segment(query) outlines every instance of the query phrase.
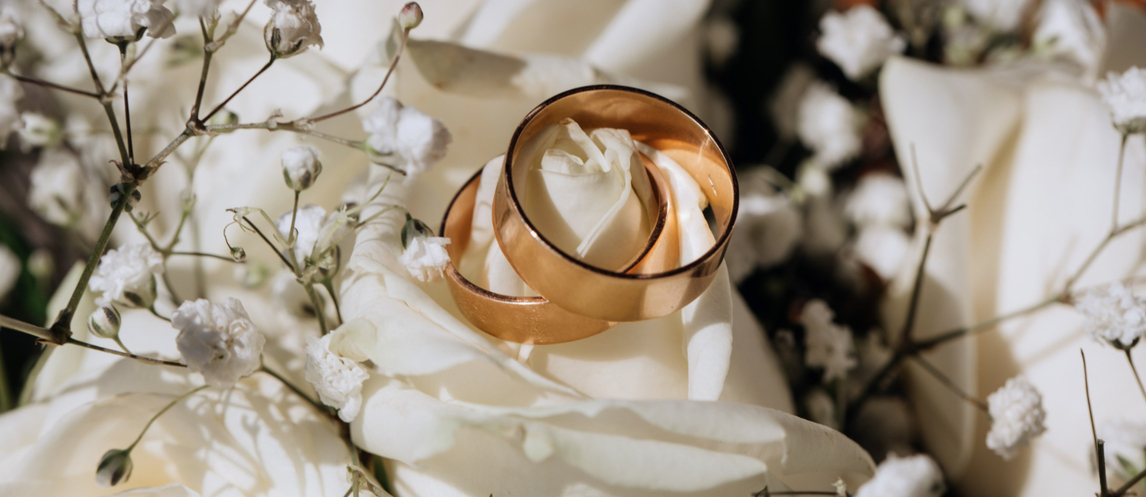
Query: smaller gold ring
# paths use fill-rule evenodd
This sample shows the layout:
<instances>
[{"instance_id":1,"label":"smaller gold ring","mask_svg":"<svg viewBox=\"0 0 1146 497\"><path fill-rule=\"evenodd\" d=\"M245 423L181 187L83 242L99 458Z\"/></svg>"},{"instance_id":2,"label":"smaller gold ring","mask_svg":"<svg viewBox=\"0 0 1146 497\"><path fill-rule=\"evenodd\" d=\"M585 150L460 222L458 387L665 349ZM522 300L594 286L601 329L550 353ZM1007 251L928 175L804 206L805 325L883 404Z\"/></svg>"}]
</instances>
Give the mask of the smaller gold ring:
<instances>
[{"instance_id":1,"label":"smaller gold ring","mask_svg":"<svg viewBox=\"0 0 1146 497\"><path fill-rule=\"evenodd\" d=\"M475 284L463 276L457 269L453 261L460 261L470 242L473 214L482 173L480 169L459 191L446 209L440 230L441 235L452 240L446 248L451 260L444 272L452 296L461 313L476 327L491 335L511 342L542 345L567 342L592 336L612 328L616 323L575 314L554 305L542 297L520 297L497 294ZM673 258L678 242L676 236L664 237L665 221L669 219L667 183L655 168L646 164L646 168L655 187L656 215L649 241L638 257L628 263L625 269L635 271L662 267L664 260ZM674 229L674 222L669 224L669 231Z\"/></svg>"},{"instance_id":2,"label":"smaller gold ring","mask_svg":"<svg viewBox=\"0 0 1146 497\"><path fill-rule=\"evenodd\" d=\"M494 232L506 258L525 283L550 302L575 314L612 322L640 321L665 316L680 309L697 298L710 285L722 262L738 208L738 188L731 161L716 137L697 117L668 99L639 89L612 85L598 85L573 89L550 98L529 113L515 131L505 158L503 171L493 202ZM543 128L569 118L585 129L616 128L628 130L634 140L650 146L679 164L693 179L707 198L718 228L714 245L697 259L681 265L678 257L670 269L618 272L595 267L563 252L547 239L528 218L523 209L519 192L530 163L517 157L522 145Z\"/></svg>"}]
</instances>

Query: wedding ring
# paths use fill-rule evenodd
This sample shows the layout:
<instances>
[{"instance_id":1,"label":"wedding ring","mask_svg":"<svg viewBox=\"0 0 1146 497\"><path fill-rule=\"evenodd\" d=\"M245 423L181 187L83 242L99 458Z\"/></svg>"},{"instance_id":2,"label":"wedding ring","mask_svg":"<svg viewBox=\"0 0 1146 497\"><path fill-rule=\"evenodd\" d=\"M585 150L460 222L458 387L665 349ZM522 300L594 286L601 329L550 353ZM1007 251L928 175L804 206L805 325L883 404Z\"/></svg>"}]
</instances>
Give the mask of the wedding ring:
<instances>
[{"instance_id":1,"label":"wedding ring","mask_svg":"<svg viewBox=\"0 0 1146 497\"><path fill-rule=\"evenodd\" d=\"M458 271L454 261L460 261L470 242L473 214L481 177L480 169L459 191L446 209L440 230L440 236L449 238L452 242L446 247L451 261L443 272L452 296L459 310L474 326L491 335L511 342L542 345L567 342L592 336L612 328L617 323L574 314L551 303L542 297L521 297L498 294L474 284ZM652 225L649 240L641 251L621 271L643 271L661 269L669 261L675 262L679 246L674 220L670 216L667 183L656 167L647 162L645 168L654 186L655 205L645 207ZM666 231L672 236L663 236Z\"/></svg>"},{"instance_id":2,"label":"wedding ring","mask_svg":"<svg viewBox=\"0 0 1146 497\"><path fill-rule=\"evenodd\" d=\"M738 188L731 161L715 136L697 117L670 100L639 89L610 85L598 85L573 89L552 97L530 112L516 130L511 140L493 202L494 232L505 256L522 280L551 303L576 315L612 322L641 321L671 314L696 299L710 285L722 262L738 208ZM619 272L595 267L561 251L544 236L525 214L521 201L524 177L531 165L517 156L521 146L543 127L570 118L587 130L605 127L628 130L633 139L657 149L684 168L706 196L717 228L714 245L697 259L681 265L678 257L669 270ZM670 219L675 219L676 206L670 202Z\"/></svg>"}]
</instances>

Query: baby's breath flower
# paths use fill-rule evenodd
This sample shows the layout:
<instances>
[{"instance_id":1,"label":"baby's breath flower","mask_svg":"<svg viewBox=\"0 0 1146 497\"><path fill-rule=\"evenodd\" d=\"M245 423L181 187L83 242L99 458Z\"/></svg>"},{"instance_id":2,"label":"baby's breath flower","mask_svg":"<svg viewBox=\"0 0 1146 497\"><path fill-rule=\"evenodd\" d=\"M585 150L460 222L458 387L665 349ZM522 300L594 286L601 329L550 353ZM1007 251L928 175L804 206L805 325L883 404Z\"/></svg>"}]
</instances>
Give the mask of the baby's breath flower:
<instances>
[{"instance_id":1,"label":"baby's breath flower","mask_svg":"<svg viewBox=\"0 0 1146 497\"><path fill-rule=\"evenodd\" d=\"M330 345L333 334L328 334L320 338L311 337L307 339L305 374L306 380L314 386L323 404L330 406L338 410L339 417L345 422L350 423L356 418L362 405L361 389L363 382L370 376L354 361L330 351Z\"/></svg>"},{"instance_id":2,"label":"baby's breath flower","mask_svg":"<svg viewBox=\"0 0 1146 497\"><path fill-rule=\"evenodd\" d=\"M126 481L130 477L133 467L133 463L128 450L112 449L106 452L102 457L97 467L96 482L101 487L108 488L116 485L122 481Z\"/></svg>"},{"instance_id":3,"label":"baby's breath flower","mask_svg":"<svg viewBox=\"0 0 1146 497\"><path fill-rule=\"evenodd\" d=\"M175 34L175 29L173 24L174 14L162 4L167 0L79 0L75 7L80 16L84 35L90 38L105 38L112 42L133 41L142 36L144 29L151 38L168 38Z\"/></svg>"},{"instance_id":4,"label":"baby's breath flower","mask_svg":"<svg viewBox=\"0 0 1146 497\"><path fill-rule=\"evenodd\" d=\"M1091 289L1075 300L1075 308L1086 317L1086 330L1095 341L1108 343L1117 348L1131 347L1141 338L1146 329L1146 301L1139 297L1119 282L1115 282Z\"/></svg>"},{"instance_id":5,"label":"baby's breath flower","mask_svg":"<svg viewBox=\"0 0 1146 497\"><path fill-rule=\"evenodd\" d=\"M310 146L300 146L285 150L281 156L283 172L287 186L297 191L305 190L311 186L322 171L322 165L319 159L320 155L318 150Z\"/></svg>"},{"instance_id":6,"label":"baby's breath flower","mask_svg":"<svg viewBox=\"0 0 1146 497\"><path fill-rule=\"evenodd\" d=\"M261 355L265 340L264 336L258 331L239 300L234 298L227 298L222 304L213 304L204 299L184 302L172 315L172 326L180 331L176 339L176 345L191 371L201 373L208 385L223 389L232 387L239 379L256 371L261 366Z\"/></svg>"},{"instance_id":7,"label":"baby's breath flower","mask_svg":"<svg viewBox=\"0 0 1146 497\"><path fill-rule=\"evenodd\" d=\"M824 301L816 299L808 302L804 307L801 314L801 322L806 330L805 339L806 349L805 362L810 366L824 368L824 382L846 378L847 371L855 367L853 338L850 329L833 323L834 314Z\"/></svg>"},{"instance_id":8,"label":"baby's breath flower","mask_svg":"<svg viewBox=\"0 0 1146 497\"><path fill-rule=\"evenodd\" d=\"M323 248L318 247L327 219L327 213L323 207L315 205L309 205L299 208L294 221L294 227L297 232L294 248L295 260L301 265L308 257L322 252ZM289 238L292 214L290 210L280 215L276 222L276 226L281 233Z\"/></svg>"},{"instance_id":9,"label":"baby's breath flower","mask_svg":"<svg viewBox=\"0 0 1146 497\"><path fill-rule=\"evenodd\" d=\"M265 0L266 5L274 11L264 30L264 40L268 49L277 58L287 58L304 52L309 46L316 45L321 49L323 45L323 40L321 36L321 26L316 16L314 4L308 0Z\"/></svg>"},{"instance_id":10,"label":"baby's breath flower","mask_svg":"<svg viewBox=\"0 0 1146 497\"><path fill-rule=\"evenodd\" d=\"M940 467L928 456L923 454L907 457L900 457L890 453L886 459L880 463L873 478L859 488L856 497L939 497L946 491Z\"/></svg>"},{"instance_id":11,"label":"baby's breath flower","mask_svg":"<svg viewBox=\"0 0 1146 497\"><path fill-rule=\"evenodd\" d=\"M911 221L910 203L906 187L902 179L887 173L875 173L862 176L855 188L847 197L844 209L846 214L855 224L863 226L872 225L881 225L899 227L907 227Z\"/></svg>"},{"instance_id":12,"label":"baby's breath flower","mask_svg":"<svg viewBox=\"0 0 1146 497\"><path fill-rule=\"evenodd\" d=\"M413 176L425 171L432 165L444 157L452 137L440 120L426 115L413 107L405 106L393 98L383 98L378 106L363 122L363 129L371 135L367 140L371 160L403 169L408 176Z\"/></svg>"},{"instance_id":13,"label":"baby's breath flower","mask_svg":"<svg viewBox=\"0 0 1146 497\"><path fill-rule=\"evenodd\" d=\"M442 277L444 270L450 259L445 247L450 243L450 238L428 236L419 232L407 236L406 248L398 259L399 263L405 265L411 276L423 282L432 282Z\"/></svg>"},{"instance_id":14,"label":"baby's breath flower","mask_svg":"<svg viewBox=\"0 0 1146 497\"><path fill-rule=\"evenodd\" d=\"M120 247L102 256L97 271L90 279L89 286L93 291L102 292L102 296L96 299L97 304L104 305L114 302L125 305L145 308L151 306L156 296L156 284L154 276L164 272L163 257L147 243L139 243Z\"/></svg>"},{"instance_id":15,"label":"baby's breath flower","mask_svg":"<svg viewBox=\"0 0 1146 497\"><path fill-rule=\"evenodd\" d=\"M20 39L24 37L24 31L14 11L11 7L0 8L0 69L8 68L14 60L16 45Z\"/></svg>"},{"instance_id":16,"label":"baby's breath flower","mask_svg":"<svg viewBox=\"0 0 1146 497\"><path fill-rule=\"evenodd\" d=\"M215 13L222 1L222 0L175 0L180 15L186 15L194 17L205 17L210 16Z\"/></svg>"},{"instance_id":17,"label":"baby's breath flower","mask_svg":"<svg viewBox=\"0 0 1146 497\"><path fill-rule=\"evenodd\" d=\"M1024 377L1016 377L1008 380L1005 385L988 397L989 412L992 424L986 440L987 446L1005 459L1010 460L1016 455L1019 448L1027 445L1046 430L1044 423L1046 415L1042 405L1042 397L1038 390Z\"/></svg>"},{"instance_id":18,"label":"baby's breath flower","mask_svg":"<svg viewBox=\"0 0 1146 497\"><path fill-rule=\"evenodd\" d=\"M740 180L741 189L740 206L736 222L737 230L733 233L726 256L730 277L735 285L747 277L758 267L769 267L787 259L799 241L803 231L803 217L789 196L776 190L760 173L749 173Z\"/></svg>"},{"instance_id":19,"label":"baby's breath flower","mask_svg":"<svg viewBox=\"0 0 1146 497\"><path fill-rule=\"evenodd\" d=\"M883 280L888 281L894 278L909 255L911 241L905 232L900 228L882 225L873 225L861 229L855 243L854 249L856 257L880 276Z\"/></svg>"},{"instance_id":20,"label":"baby's breath flower","mask_svg":"<svg viewBox=\"0 0 1146 497\"><path fill-rule=\"evenodd\" d=\"M822 33L816 44L818 51L837 64L850 79L859 80L879 67L892 55L903 51L906 44L903 38L897 35L892 28L877 10L865 4L861 4L851 8L843 14L832 11L826 14L820 21L820 29Z\"/></svg>"},{"instance_id":21,"label":"baby's breath flower","mask_svg":"<svg viewBox=\"0 0 1146 497\"><path fill-rule=\"evenodd\" d=\"M1115 127L1124 133L1136 133L1146 130L1146 70L1138 67L1133 67L1120 74L1108 73L1105 79L1098 82L1096 87L1103 100L1110 109Z\"/></svg>"},{"instance_id":22,"label":"baby's breath flower","mask_svg":"<svg viewBox=\"0 0 1146 497\"><path fill-rule=\"evenodd\" d=\"M860 116L850 102L825 83L817 82L811 85L803 95L798 110L797 132L801 141L814 152L813 160L817 165L827 168L835 168L854 157L861 151L862 143L859 134L859 126Z\"/></svg>"},{"instance_id":23,"label":"baby's breath flower","mask_svg":"<svg viewBox=\"0 0 1146 497\"><path fill-rule=\"evenodd\" d=\"M422 21L424 16L421 8L419 4L415 2L408 2L399 13L399 23L402 28L406 30L410 30L416 28Z\"/></svg>"},{"instance_id":24,"label":"baby's breath flower","mask_svg":"<svg viewBox=\"0 0 1146 497\"><path fill-rule=\"evenodd\" d=\"M29 149L32 147L51 147L57 144L61 137L60 127L55 120L36 112L24 112L21 116L21 126L18 132L24 147Z\"/></svg>"}]
</instances>

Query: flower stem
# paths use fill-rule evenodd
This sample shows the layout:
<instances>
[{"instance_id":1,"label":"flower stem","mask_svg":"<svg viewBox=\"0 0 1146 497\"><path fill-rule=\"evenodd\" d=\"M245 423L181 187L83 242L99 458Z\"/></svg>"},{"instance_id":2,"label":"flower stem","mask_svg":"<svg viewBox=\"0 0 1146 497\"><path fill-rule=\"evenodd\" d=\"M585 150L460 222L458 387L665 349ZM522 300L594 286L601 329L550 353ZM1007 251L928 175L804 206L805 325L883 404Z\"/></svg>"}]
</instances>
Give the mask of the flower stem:
<instances>
[{"instance_id":1,"label":"flower stem","mask_svg":"<svg viewBox=\"0 0 1146 497\"><path fill-rule=\"evenodd\" d=\"M129 164L134 163L134 156L133 137L131 125L131 118L128 87L128 82L125 75L123 82L123 93L124 115L125 122ZM121 71L125 64L127 46L127 42L118 44L121 56Z\"/></svg>"},{"instance_id":2,"label":"flower stem","mask_svg":"<svg viewBox=\"0 0 1146 497\"><path fill-rule=\"evenodd\" d=\"M193 389L179 396L173 400L151 418L137 437L124 451L130 452L141 440L144 435L156 420L178 403L195 393L207 388L207 384Z\"/></svg>"},{"instance_id":3,"label":"flower stem","mask_svg":"<svg viewBox=\"0 0 1146 497\"><path fill-rule=\"evenodd\" d=\"M71 336L70 324L89 281L104 251L107 247L112 232L120 215L124 210L136 187L135 185L127 185L127 189L113 207L112 211L91 254L88 259L86 265L66 307L60 312L52 326L52 336L47 340L61 346Z\"/></svg>"},{"instance_id":4,"label":"flower stem","mask_svg":"<svg viewBox=\"0 0 1146 497\"><path fill-rule=\"evenodd\" d=\"M291 220L289 229L287 235L288 239L293 241L297 238L295 234L295 225L297 216L300 193L300 191L296 190L294 192L294 197L293 206L291 214Z\"/></svg>"},{"instance_id":5,"label":"flower stem","mask_svg":"<svg viewBox=\"0 0 1146 497\"><path fill-rule=\"evenodd\" d=\"M156 317L170 323L171 319L163 316L158 313L155 308L153 304L152 306L148 307L149 312L152 314Z\"/></svg>"},{"instance_id":6,"label":"flower stem","mask_svg":"<svg viewBox=\"0 0 1146 497\"><path fill-rule=\"evenodd\" d=\"M961 398L984 412L990 412L987 403L969 394L960 388L948 377L940 371L933 365L918 355L913 355L912 359L921 366L936 379Z\"/></svg>"},{"instance_id":7,"label":"flower stem","mask_svg":"<svg viewBox=\"0 0 1146 497\"><path fill-rule=\"evenodd\" d=\"M242 218L264 241L278 256L282 262L293 270L295 267L288 258L281 253L278 249L249 219L244 216Z\"/></svg>"},{"instance_id":8,"label":"flower stem","mask_svg":"<svg viewBox=\"0 0 1146 497\"><path fill-rule=\"evenodd\" d=\"M190 252L176 251L172 251L167 254L173 256L177 255L184 256L207 257L222 260L233 263L243 263L239 261L235 261L232 257L223 256L215 254L206 253L200 252Z\"/></svg>"},{"instance_id":9,"label":"flower stem","mask_svg":"<svg viewBox=\"0 0 1146 497\"><path fill-rule=\"evenodd\" d=\"M212 41L212 37L208 30L204 19L200 17L199 22L204 41L204 57L195 100L190 113L190 119L196 124L201 123L199 116L210 66L214 51L208 48Z\"/></svg>"},{"instance_id":10,"label":"flower stem","mask_svg":"<svg viewBox=\"0 0 1146 497\"><path fill-rule=\"evenodd\" d=\"M155 365L162 365L176 367L187 367L186 365L178 362L164 360L143 356L136 355L106 348L71 338L68 338L66 343L83 347L90 349L136 360L142 362Z\"/></svg>"},{"instance_id":11,"label":"flower stem","mask_svg":"<svg viewBox=\"0 0 1146 497\"><path fill-rule=\"evenodd\" d=\"M315 309L315 312L322 335L326 335L329 331L326 323L325 314L325 309L320 298L314 288L313 283L304 284L304 287Z\"/></svg>"},{"instance_id":12,"label":"flower stem","mask_svg":"<svg viewBox=\"0 0 1146 497\"><path fill-rule=\"evenodd\" d=\"M313 399L299 388L293 384L280 374L269 368L264 365L263 364L259 370L279 380L285 386L297 395L305 400L320 411L327 412L328 410L324 405L318 402Z\"/></svg>"},{"instance_id":13,"label":"flower stem","mask_svg":"<svg viewBox=\"0 0 1146 497\"><path fill-rule=\"evenodd\" d=\"M1100 482L1100 490L1099 497L1109 497L1109 492L1105 467L1104 441L1098 438L1095 425L1089 390L1089 385L1086 360L1084 351L1080 349L1084 376L1084 384L1090 423L1094 443Z\"/></svg>"},{"instance_id":14,"label":"flower stem","mask_svg":"<svg viewBox=\"0 0 1146 497\"><path fill-rule=\"evenodd\" d=\"M41 80L34 78L17 75L6 71L3 73L19 81L26 83L38 85L44 87L93 98L99 100L101 96L93 92L72 88Z\"/></svg>"},{"instance_id":15,"label":"flower stem","mask_svg":"<svg viewBox=\"0 0 1146 497\"><path fill-rule=\"evenodd\" d=\"M1146 470L1143 470L1129 480L1121 487L1114 491L1111 495L1114 497L1120 497L1127 493L1132 487L1144 478L1146 478Z\"/></svg>"},{"instance_id":16,"label":"flower stem","mask_svg":"<svg viewBox=\"0 0 1146 497\"><path fill-rule=\"evenodd\" d=\"M922 287L925 271L925 267L929 254L933 239L935 229L929 229L925 241L922 254L917 268L913 285L909 306L900 336L904 344L913 344L913 339L912 335L921 298Z\"/></svg>"},{"instance_id":17,"label":"flower stem","mask_svg":"<svg viewBox=\"0 0 1146 497\"><path fill-rule=\"evenodd\" d=\"M273 53L268 62L261 68L249 79L229 96L201 119L205 121L209 120L228 103L251 83L268 69L270 68L277 58Z\"/></svg>"},{"instance_id":18,"label":"flower stem","mask_svg":"<svg viewBox=\"0 0 1146 497\"><path fill-rule=\"evenodd\" d=\"M214 125L204 126L206 130L212 132L240 130L241 129L262 129L272 131L285 131L308 135L343 145L357 150L361 150L363 146L363 142L350 140L297 126L289 123L281 123L272 128L265 122L263 123L245 123ZM397 169L390 168L401 173L403 172Z\"/></svg>"},{"instance_id":19,"label":"flower stem","mask_svg":"<svg viewBox=\"0 0 1146 497\"><path fill-rule=\"evenodd\" d=\"M1133 375L1142 394L1145 400L1146 398L1146 387L1144 387L1141 378L1138 373L1132 357L1130 349L1127 348L1123 350L1133 373Z\"/></svg>"},{"instance_id":20,"label":"flower stem","mask_svg":"<svg viewBox=\"0 0 1146 497\"><path fill-rule=\"evenodd\" d=\"M1115 185L1113 197L1112 221L1111 228L1112 232L1116 230L1118 226L1118 218L1120 203L1120 190L1124 158L1124 154L1129 134L1124 132L1121 135L1121 141L1119 149L1118 160L1116 168L1116 172Z\"/></svg>"},{"instance_id":21,"label":"flower stem","mask_svg":"<svg viewBox=\"0 0 1146 497\"><path fill-rule=\"evenodd\" d=\"M398 62L406 46L409 36L409 29L404 29L402 35L399 46L391 63L381 83L375 92L369 97L360 103L344 109L320 116L306 119L311 122L317 122L336 117L355 110L364 106L380 94L395 69Z\"/></svg>"}]
</instances>

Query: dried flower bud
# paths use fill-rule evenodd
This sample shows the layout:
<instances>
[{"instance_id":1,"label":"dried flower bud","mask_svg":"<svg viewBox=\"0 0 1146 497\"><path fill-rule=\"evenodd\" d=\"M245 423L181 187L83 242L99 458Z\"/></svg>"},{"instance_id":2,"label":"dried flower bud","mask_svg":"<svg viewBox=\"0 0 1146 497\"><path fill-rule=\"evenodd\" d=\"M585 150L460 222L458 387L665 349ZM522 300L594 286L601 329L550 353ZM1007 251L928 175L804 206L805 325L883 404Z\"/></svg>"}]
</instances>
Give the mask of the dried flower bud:
<instances>
[{"instance_id":1,"label":"dried flower bud","mask_svg":"<svg viewBox=\"0 0 1146 497\"><path fill-rule=\"evenodd\" d=\"M231 247L231 254L233 259L237 262L245 262L247 255L244 249L241 247L235 246L237 247Z\"/></svg>"},{"instance_id":2,"label":"dried flower bud","mask_svg":"<svg viewBox=\"0 0 1146 497\"><path fill-rule=\"evenodd\" d=\"M121 320L120 314L114 306L108 305L97 309L88 317L88 327L91 332L98 337L112 339L116 338L120 330Z\"/></svg>"},{"instance_id":3,"label":"dried flower bud","mask_svg":"<svg viewBox=\"0 0 1146 497\"><path fill-rule=\"evenodd\" d=\"M287 186L296 191L305 190L311 186L322 171L322 165L319 159L319 151L312 146L300 146L288 149L282 153L281 158L284 178Z\"/></svg>"},{"instance_id":4,"label":"dried flower bud","mask_svg":"<svg viewBox=\"0 0 1146 497\"><path fill-rule=\"evenodd\" d=\"M399 23L403 29L408 30L416 28L423 21L423 12L420 6L417 2L408 2L402 9L399 15Z\"/></svg>"},{"instance_id":5,"label":"dried flower bud","mask_svg":"<svg viewBox=\"0 0 1146 497\"><path fill-rule=\"evenodd\" d=\"M122 481L126 481L130 476L133 466L129 450L111 449L104 454L101 459L97 468L96 483L102 487L106 488L114 486Z\"/></svg>"}]
</instances>

